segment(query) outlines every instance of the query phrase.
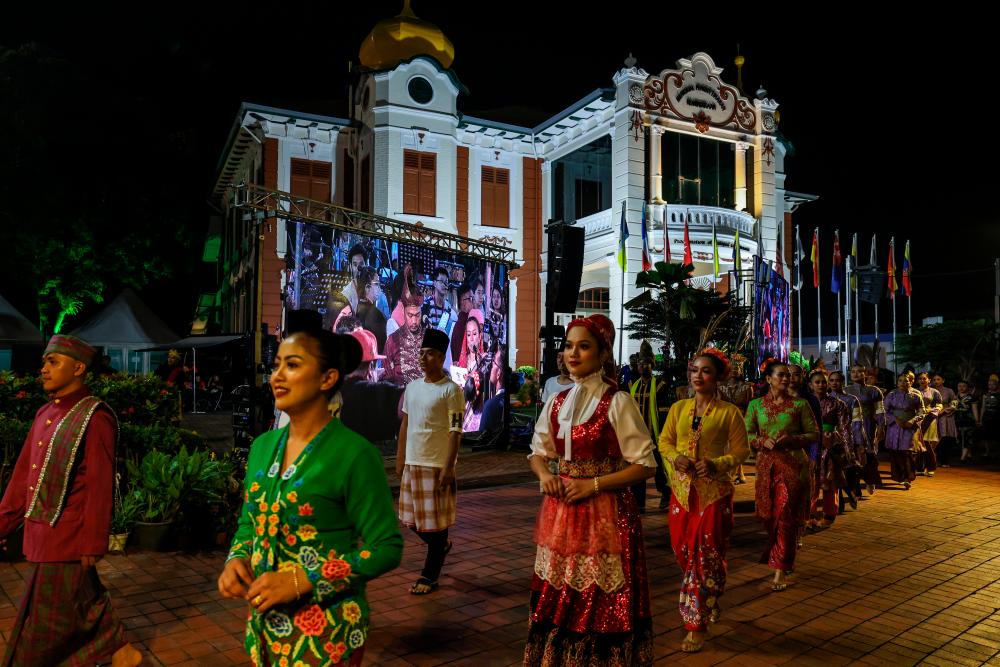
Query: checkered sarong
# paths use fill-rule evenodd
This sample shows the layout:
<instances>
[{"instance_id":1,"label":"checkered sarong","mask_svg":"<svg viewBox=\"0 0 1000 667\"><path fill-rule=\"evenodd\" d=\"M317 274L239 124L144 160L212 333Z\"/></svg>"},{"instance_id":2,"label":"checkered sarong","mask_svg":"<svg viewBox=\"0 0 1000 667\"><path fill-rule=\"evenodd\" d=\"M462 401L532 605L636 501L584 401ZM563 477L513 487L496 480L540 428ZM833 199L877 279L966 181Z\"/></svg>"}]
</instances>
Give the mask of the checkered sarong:
<instances>
[{"instance_id":1,"label":"checkered sarong","mask_svg":"<svg viewBox=\"0 0 1000 667\"><path fill-rule=\"evenodd\" d=\"M405 465L402 475L399 498L399 517L404 525L422 532L429 532L445 530L456 522L456 502L457 482L442 490L437 487L438 468L410 465Z\"/></svg>"},{"instance_id":2,"label":"checkered sarong","mask_svg":"<svg viewBox=\"0 0 1000 667\"><path fill-rule=\"evenodd\" d=\"M38 667L44 665L57 665L68 667L83 667L111 661L112 655L126 643L123 626L113 611L108 592L100 580L94 567L84 570L79 562L71 563L35 563L14 625L2 667Z\"/></svg>"}]
</instances>

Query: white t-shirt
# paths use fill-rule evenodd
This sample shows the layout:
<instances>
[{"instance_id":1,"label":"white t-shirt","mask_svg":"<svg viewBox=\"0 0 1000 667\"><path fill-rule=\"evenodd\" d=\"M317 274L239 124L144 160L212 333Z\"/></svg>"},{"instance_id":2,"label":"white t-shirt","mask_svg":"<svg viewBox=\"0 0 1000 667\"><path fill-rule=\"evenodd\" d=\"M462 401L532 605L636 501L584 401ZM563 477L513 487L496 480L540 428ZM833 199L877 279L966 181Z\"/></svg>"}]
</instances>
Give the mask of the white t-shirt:
<instances>
[{"instance_id":1,"label":"white t-shirt","mask_svg":"<svg viewBox=\"0 0 1000 667\"><path fill-rule=\"evenodd\" d=\"M446 375L440 380L432 384L422 378L409 383L405 390L402 410L407 416L407 427L405 464L441 468L448 464L449 444L449 435L452 431L461 433L465 409L463 391Z\"/></svg>"},{"instance_id":2,"label":"white t-shirt","mask_svg":"<svg viewBox=\"0 0 1000 667\"><path fill-rule=\"evenodd\" d=\"M549 397L571 388L575 385L571 380L564 384L558 381L563 377L560 375L556 375L548 379L545 384L542 393L541 400L544 404Z\"/></svg>"}]
</instances>

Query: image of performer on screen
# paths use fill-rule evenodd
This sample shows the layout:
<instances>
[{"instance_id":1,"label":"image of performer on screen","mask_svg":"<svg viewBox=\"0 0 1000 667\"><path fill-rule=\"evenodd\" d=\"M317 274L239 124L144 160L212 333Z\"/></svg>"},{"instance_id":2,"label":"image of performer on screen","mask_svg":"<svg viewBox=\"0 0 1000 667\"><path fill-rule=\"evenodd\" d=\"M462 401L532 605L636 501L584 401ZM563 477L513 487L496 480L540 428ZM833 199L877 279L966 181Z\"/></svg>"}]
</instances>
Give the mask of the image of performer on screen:
<instances>
[{"instance_id":1,"label":"image of performer on screen","mask_svg":"<svg viewBox=\"0 0 1000 667\"><path fill-rule=\"evenodd\" d=\"M465 341L458 366L466 371L463 385L466 402L466 415L463 430L469 432L479 431L484 403L493 393L490 383L490 369L492 357L484 348L483 330L484 326L484 316L481 310L473 309L469 314L466 329Z\"/></svg>"},{"instance_id":2,"label":"image of performer on screen","mask_svg":"<svg viewBox=\"0 0 1000 667\"><path fill-rule=\"evenodd\" d=\"M432 293L424 299L422 312L425 326L438 329L450 334L455 322L455 316L452 305L449 299L450 295L450 283L448 269L438 266L433 273Z\"/></svg>"},{"instance_id":3,"label":"image of performer on screen","mask_svg":"<svg viewBox=\"0 0 1000 667\"><path fill-rule=\"evenodd\" d=\"M405 385L412 381L424 377L419 362L420 347L424 331L422 310L423 300L412 278L412 267L408 264L404 272L405 276L399 302L403 315L403 324L387 338L385 349L386 381L399 385Z\"/></svg>"}]
</instances>

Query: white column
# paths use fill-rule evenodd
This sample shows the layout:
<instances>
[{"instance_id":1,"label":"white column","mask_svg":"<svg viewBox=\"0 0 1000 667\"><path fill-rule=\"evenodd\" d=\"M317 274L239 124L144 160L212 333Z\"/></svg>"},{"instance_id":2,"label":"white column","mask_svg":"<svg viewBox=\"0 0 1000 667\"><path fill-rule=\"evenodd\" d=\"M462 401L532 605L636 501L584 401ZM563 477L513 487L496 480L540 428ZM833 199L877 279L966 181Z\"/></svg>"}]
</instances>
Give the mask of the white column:
<instances>
[{"instance_id":1,"label":"white column","mask_svg":"<svg viewBox=\"0 0 1000 667\"><path fill-rule=\"evenodd\" d=\"M746 150L751 146L743 142L736 142L735 153L734 192L734 208L738 211L742 211L747 209L747 191L746 168Z\"/></svg>"},{"instance_id":2,"label":"white column","mask_svg":"<svg viewBox=\"0 0 1000 667\"><path fill-rule=\"evenodd\" d=\"M665 128L654 123L650 128L650 191L651 203L656 204L664 204L662 179L663 178L662 138Z\"/></svg>"}]
</instances>

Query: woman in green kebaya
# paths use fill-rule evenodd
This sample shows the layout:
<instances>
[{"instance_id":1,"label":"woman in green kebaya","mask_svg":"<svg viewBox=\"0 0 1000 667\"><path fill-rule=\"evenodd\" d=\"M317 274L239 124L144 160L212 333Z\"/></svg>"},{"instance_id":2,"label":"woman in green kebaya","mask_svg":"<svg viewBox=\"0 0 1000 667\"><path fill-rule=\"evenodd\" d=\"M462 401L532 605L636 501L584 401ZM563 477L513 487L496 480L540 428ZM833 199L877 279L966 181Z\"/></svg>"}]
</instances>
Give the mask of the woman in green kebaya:
<instances>
[{"instance_id":1,"label":"woman in green kebaya","mask_svg":"<svg viewBox=\"0 0 1000 667\"><path fill-rule=\"evenodd\" d=\"M341 424L337 392L344 377L358 366L362 349L354 338L318 329L298 332L286 338L278 349L270 382L277 407L291 418L288 426L262 435L253 443L247 468L244 504L230 554L218 585L224 598L244 597L250 605L245 642L252 664L291 667L337 663L360 665L369 626L369 609L365 594L365 582L399 565L403 545L380 455L370 442Z\"/></svg>"}]
</instances>

